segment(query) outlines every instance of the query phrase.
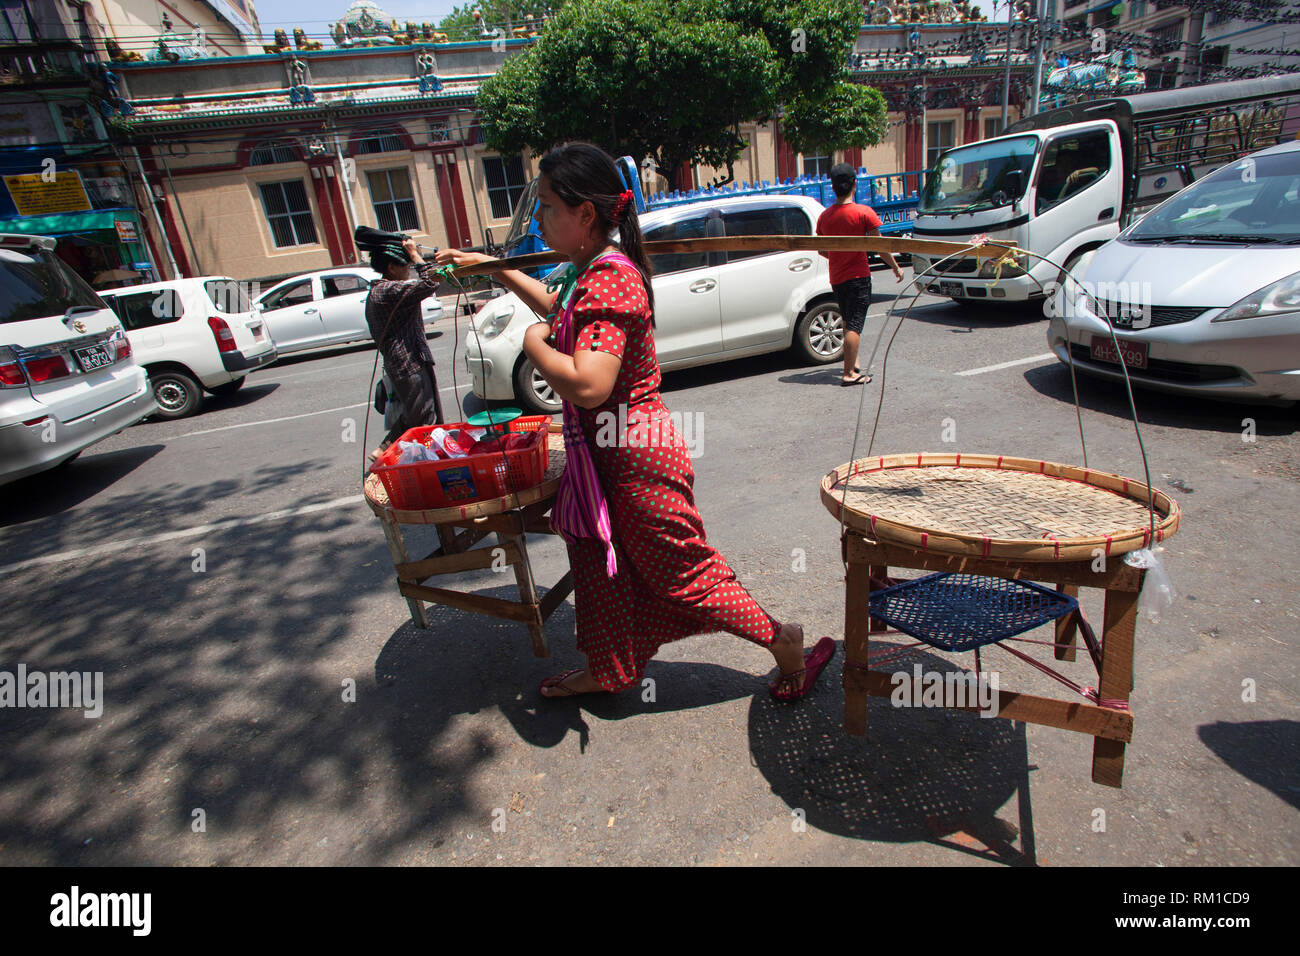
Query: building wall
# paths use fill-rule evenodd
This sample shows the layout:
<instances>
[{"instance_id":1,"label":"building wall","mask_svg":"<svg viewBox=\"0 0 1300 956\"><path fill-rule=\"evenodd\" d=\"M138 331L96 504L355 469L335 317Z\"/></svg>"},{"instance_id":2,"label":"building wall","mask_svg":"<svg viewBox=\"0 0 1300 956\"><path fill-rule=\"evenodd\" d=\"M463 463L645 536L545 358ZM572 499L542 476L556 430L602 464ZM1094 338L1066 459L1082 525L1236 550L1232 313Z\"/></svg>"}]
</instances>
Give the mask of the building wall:
<instances>
[{"instance_id":1,"label":"building wall","mask_svg":"<svg viewBox=\"0 0 1300 956\"><path fill-rule=\"evenodd\" d=\"M242 55L262 52L262 43L257 34L256 14L252 0L225 0L239 14L241 6L249 13L254 32L243 35L215 11L213 7L201 0L89 0L88 7L103 34L96 39L113 38L125 50L147 57L153 43L162 32L162 17L165 11L172 23L172 33L179 39L188 37L198 25L202 27L209 47L218 55Z\"/></svg>"},{"instance_id":2,"label":"building wall","mask_svg":"<svg viewBox=\"0 0 1300 956\"><path fill-rule=\"evenodd\" d=\"M421 103L413 88L419 50L399 47L294 54L306 64L318 104L299 120L290 101L288 57L265 55L185 61L177 64L143 63L113 65L125 94L150 118L140 129L168 145L165 158L172 180L151 167L148 172L171 217L165 224L173 245L185 247L188 266L245 279L268 279L343 263L356 254L350 238L353 225L378 225L366 173L383 169L404 169L409 177L418 212L417 242L442 248L481 245L487 229L498 243L505 235L511 216L493 217L483 161L495 155L470 136L467 142L444 143L431 133L430 122L471 103L480 78L494 72L505 58L486 44L441 44L434 46L437 76L449 81L445 89ZM319 241L310 245L276 248L257 185L290 179L303 182ZM750 123L738 127L746 145L735 165L736 183L770 181L801 172L802 157L792 156L773 123ZM891 111L887 139L876 147L835 153L831 161L847 160L878 175L919 167L914 124L911 154L904 114ZM331 117L346 151L354 131L392 125L404 131L409 149L355 156L356 180L343 182L332 135L322 127L323 117ZM301 147L315 135L324 138L325 154L275 166L247 166L249 143L278 136L293 138ZM905 44L907 30L875 30L859 52ZM955 145L966 141L963 109L929 109L926 120L953 119ZM725 175L725 170L700 167L690 170L690 186L704 185ZM391 99L358 116L355 104L378 89ZM894 104L912 78L894 72L880 82L891 84ZM536 175L536 159L521 156L524 182ZM118 11L136 0L93 0ZM511 42L505 56L523 53L528 44ZM204 123L208 129L182 133L167 132L184 124L192 130ZM232 118L231 107L246 108L246 120ZM458 199L446 202L449 176ZM1000 114L1000 107L985 107L980 124L985 116ZM333 197L350 198L352 211ZM649 192L668 187L662 179ZM970 82L989 84L982 74Z\"/></svg>"},{"instance_id":3,"label":"building wall","mask_svg":"<svg viewBox=\"0 0 1300 956\"><path fill-rule=\"evenodd\" d=\"M343 234L343 253L356 257L350 234L355 225L379 226L367 173L385 170L405 170L411 185L420 227L407 232L422 245L444 248L481 244L484 229L490 229L496 242L504 238L511 216L493 217L484 161L499 155L481 144L430 146L425 118L392 121L388 126L406 131L416 148L349 157L355 162L356 178L350 185L338 179L340 171L332 138L326 142L330 153L318 164L301 160L265 165L241 166L241 142L246 163L248 145L277 136L224 137L220 143L198 134L170 141L165 156L158 152L158 174L153 177L164 193L192 267L241 279L266 279L335 266L326 236L332 221ZM277 249L262 202L260 183L300 181L307 196L318 242ZM439 164L453 167L464 205L470 241L465 243L447 227L448 214L439 185ZM356 218L348 211L340 222L331 204L321 209L313 168L337 182L341 197L351 196ZM525 156L522 163L525 182L537 174L537 161ZM339 139L346 155L352 130L342 128ZM297 140L304 131L285 129L278 138ZM373 132L373 119L357 131ZM471 165L467 174L466 155Z\"/></svg>"}]
</instances>

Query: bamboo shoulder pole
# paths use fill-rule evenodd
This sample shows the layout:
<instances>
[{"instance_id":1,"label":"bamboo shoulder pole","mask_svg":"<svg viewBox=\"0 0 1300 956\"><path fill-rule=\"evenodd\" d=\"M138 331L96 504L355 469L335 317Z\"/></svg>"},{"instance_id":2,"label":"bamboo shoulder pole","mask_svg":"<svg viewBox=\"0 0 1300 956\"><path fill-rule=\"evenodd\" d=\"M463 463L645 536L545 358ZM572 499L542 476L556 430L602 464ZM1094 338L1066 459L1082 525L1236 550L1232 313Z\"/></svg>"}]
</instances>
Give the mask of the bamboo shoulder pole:
<instances>
[{"instance_id":1,"label":"bamboo shoulder pole","mask_svg":"<svg viewBox=\"0 0 1300 956\"><path fill-rule=\"evenodd\" d=\"M647 255L674 253L729 251L766 251L867 252L901 254L919 254L938 258L962 255L983 259L1004 257L1020 251L1014 244L988 241L982 244L869 236L739 236L681 240L647 241L644 246ZM473 266L462 266L452 271L453 277L462 278L472 275L485 275L513 269L525 269L568 261L566 256L553 252L543 252L497 260Z\"/></svg>"}]
</instances>

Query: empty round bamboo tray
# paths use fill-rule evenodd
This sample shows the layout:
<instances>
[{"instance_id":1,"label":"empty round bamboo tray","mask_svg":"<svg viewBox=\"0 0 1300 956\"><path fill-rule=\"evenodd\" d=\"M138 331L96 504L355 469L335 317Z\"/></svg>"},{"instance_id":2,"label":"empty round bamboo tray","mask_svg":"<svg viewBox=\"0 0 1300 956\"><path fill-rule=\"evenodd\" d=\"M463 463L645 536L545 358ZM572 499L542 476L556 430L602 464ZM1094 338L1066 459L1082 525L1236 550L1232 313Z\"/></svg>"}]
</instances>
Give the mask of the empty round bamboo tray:
<instances>
[{"instance_id":1,"label":"empty round bamboo tray","mask_svg":"<svg viewBox=\"0 0 1300 956\"><path fill-rule=\"evenodd\" d=\"M567 459L562 435L553 423L549 438L549 457L548 468L541 483L513 494L440 509L416 510L395 509L390 504L386 489L376 474L367 474L364 484L364 493L368 506L378 515L385 511L401 524L443 524L496 514L533 504L556 494Z\"/></svg>"},{"instance_id":2,"label":"empty round bamboo tray","mask_svg":"<svg viewBox=\"0 0 1300 956\"><path fill-rule=\"evenodd\" d=\"M1152 544L1146 484L1105 472L1037 460L988 455L915 453L871 457L838 467L821 480L821 499L833 516L875 541L946 554L1027 561L1079 561L1095 558L1097 548L1107 555L1123 554ZM1154 493L1156 543L1174 534L1181 513L1175 501L1159 490Z\"/></svg>"}]
</instances>

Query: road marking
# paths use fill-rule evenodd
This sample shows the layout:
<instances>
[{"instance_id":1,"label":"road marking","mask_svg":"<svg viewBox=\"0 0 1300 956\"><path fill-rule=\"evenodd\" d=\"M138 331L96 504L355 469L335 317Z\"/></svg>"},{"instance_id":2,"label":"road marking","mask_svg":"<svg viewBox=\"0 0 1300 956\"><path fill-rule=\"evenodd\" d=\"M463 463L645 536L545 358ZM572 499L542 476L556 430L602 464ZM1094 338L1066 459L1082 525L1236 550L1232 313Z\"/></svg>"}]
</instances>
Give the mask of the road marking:
<instances>
[{"instance_id":1,"label":"road marking","mask_svg":"<svg viewBox=\"0 0 1300 956\"><path fill-rule=\"evenodd\" d=\"M319 375L329 374L346 369L368 367L372 365L372 361L352 363L324 368L320 368L309 371L300 372L277 376L271 376L250 380L250 384L258 384Z\"/></svg>"},{"instance_id":2,"label":"road marking","mask_svg":"<svg viewBox=\"0 0 1300 956\"><path fill-rule=\"evenodd\" d=\"M213 433L222 431L277 423L362 407L366 407L369 403L364 402L355 404L273 419L242 423L189 432L173 437L181 438Z\"/></svg>"},{"instance_id":3,"label":"road marking","mask_svg":"<svg viewBox=\"0 0 1300 956\"><path fill-rule=\"evenodd\" d=\"M1039 355L1001 363L993 365L954 373L959 376L970 376L1042 361L1056 357L1054 353L1044 353Z\"/></svg>"},{"instance_id":4,"label":"road marking","mask_svg":"<svg viewBox=\"0 0 1300 956\"><path fill-rule=\"evenodd\" d=\"M369 401L356 404L267 420L240 423L189 432L166 439L168 441L181 438L214 433L223 431L278 423L369 406ZM439 392L453 391L470 388L472 384L468 383L463 385L440 388Z\"/></svg>"},{"instance_id":5,"label":"road marking","mask_svg":"<svg viewBox=\"0 0 1300 956\"><path fill-rule=\"evenodd\" d=\"M352 495L329 501L242 518L237 518L151 536L133 538L109 544L61 552L56 554L42 556L0 567L0 574L10 573L45 564L55 564L98 557L102 555L164 542L207 534L340 508L356 506L364 501L364 495Z\"/></svg>"}]
</instances>

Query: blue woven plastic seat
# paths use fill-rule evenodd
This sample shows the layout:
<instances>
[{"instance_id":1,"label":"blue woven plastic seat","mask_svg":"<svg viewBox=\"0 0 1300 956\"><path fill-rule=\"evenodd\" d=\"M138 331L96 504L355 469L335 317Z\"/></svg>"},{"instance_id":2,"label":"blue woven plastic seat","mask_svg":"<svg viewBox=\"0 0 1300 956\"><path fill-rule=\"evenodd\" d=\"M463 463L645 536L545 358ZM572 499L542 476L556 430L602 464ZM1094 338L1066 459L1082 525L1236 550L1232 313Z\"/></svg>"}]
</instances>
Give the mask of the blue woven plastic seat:
<instances>
[{"instance_id":1,"label":"blue woven plastic seat","mask_svg":"<svg viewBox=\"0 0 1300 956\"><path fill-rule=\"evenodd\" d=\"M886 622L892 627L932 646L946 651L964 651L1000 641L1062 617L1078 608L1077 599L1036 584L995 577L956 573L936 573L873 592L869 600L869 614Z\"/></svg>"}]
</instances>

